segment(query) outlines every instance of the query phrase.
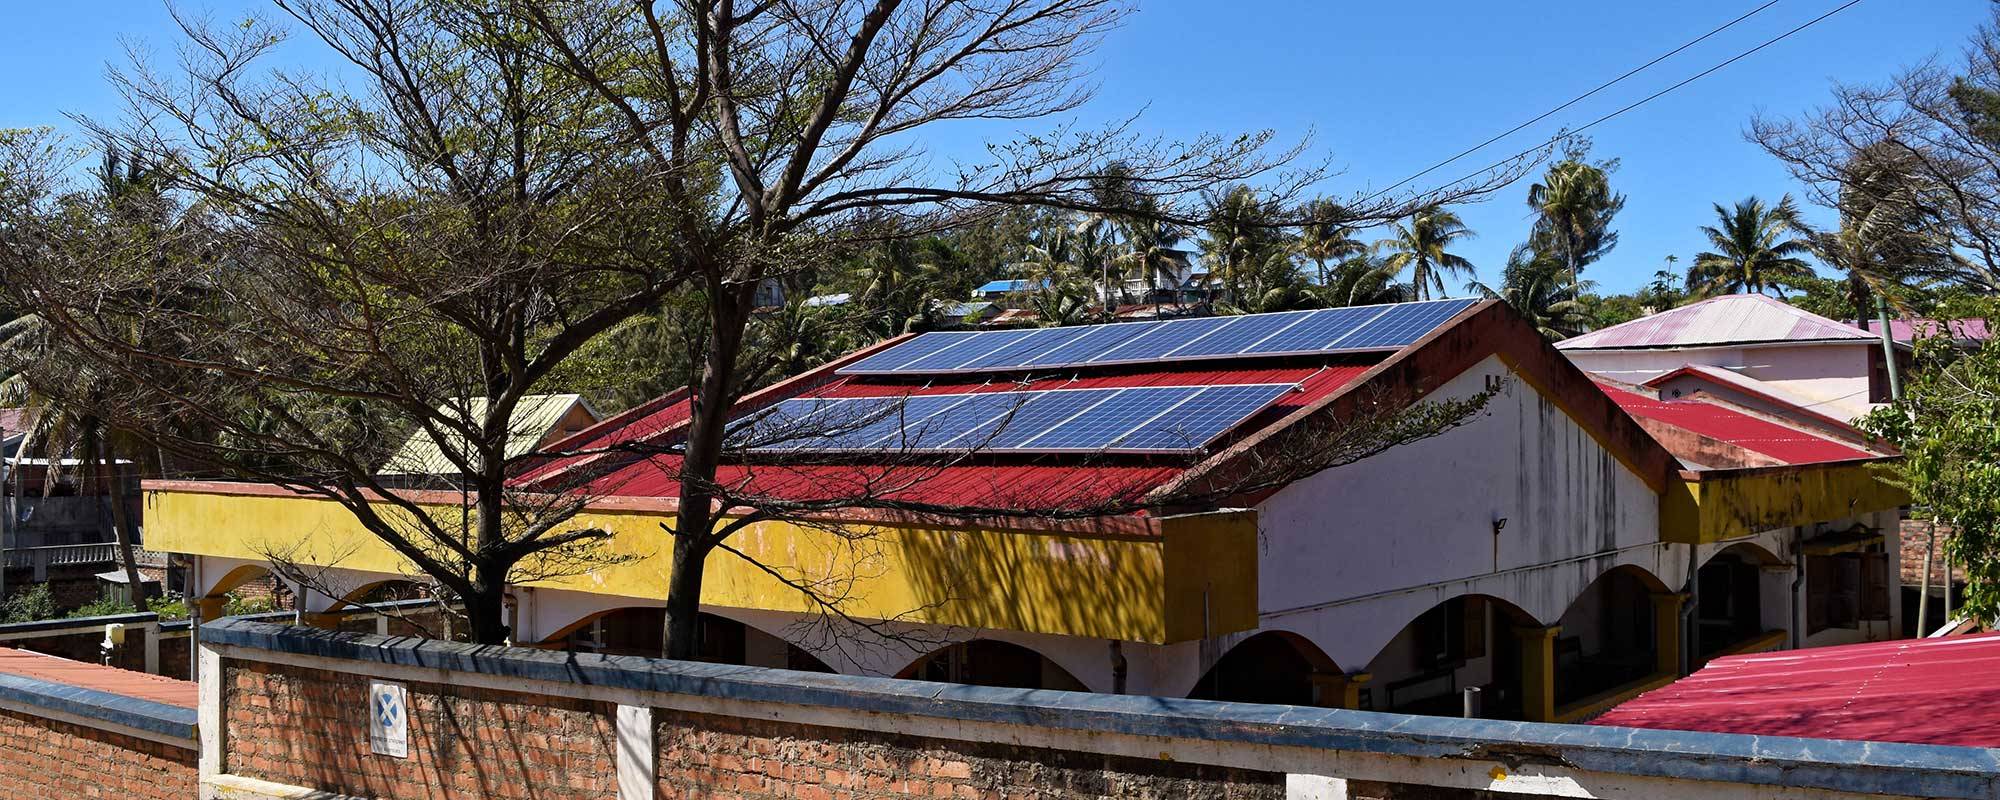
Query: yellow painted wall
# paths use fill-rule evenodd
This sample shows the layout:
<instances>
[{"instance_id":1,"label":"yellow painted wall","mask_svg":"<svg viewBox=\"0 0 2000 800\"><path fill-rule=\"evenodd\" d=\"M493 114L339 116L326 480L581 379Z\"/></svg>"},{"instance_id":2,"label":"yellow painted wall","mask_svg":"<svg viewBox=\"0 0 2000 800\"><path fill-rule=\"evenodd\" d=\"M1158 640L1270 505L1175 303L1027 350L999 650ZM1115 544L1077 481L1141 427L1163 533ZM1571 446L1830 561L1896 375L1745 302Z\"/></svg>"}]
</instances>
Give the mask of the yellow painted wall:
<instances>
[{"instance_id":1,"label":"yellow painted wall","mask_svg":"<svg viewBox=\"0 0 2000 800\"><path fill-rule=\"evenodd\" d=\"M730 539L731 546L795 579L814 583L823 595L841 597L844 612L860 617L1162 643L1256 627L1256 520L1253 512L1224 512L1162 519L1158 536L1098 535L993 529L849 524L847 537L814 527L775 522L757 525ZM275 556L303 563L386 573L409 573L407 563L336 503L319 499L168 490L147 491L147 545L155 550L256 560ZM669 561L665 513L621 511L582 513L566 527L600 527L615 533L605 551L614 563L530 584L626 597L658 599L664 595ZM702 602L717 606L810 613L820 610L808 598L742 558L717 550L707 561ZM434 518L456 517L456 506L429 506Z\"/></svg>"},{"instance_id":2,"label":"yellow painted wall","mask_svg":"<svg viewBox=\"0 0 2000 800\"><path fill-rule=\"evenodd\" d=\"M1772 473L1705 478L1699 481L1677 478L1671 482L1661 504L1661 540L1676 543L1711 543L1776 528L1836 520L1858 514L1895 508L1909 503L1907 493L1888 483L1866 464L1810 468Z\"/></svg>"}]
</instances>

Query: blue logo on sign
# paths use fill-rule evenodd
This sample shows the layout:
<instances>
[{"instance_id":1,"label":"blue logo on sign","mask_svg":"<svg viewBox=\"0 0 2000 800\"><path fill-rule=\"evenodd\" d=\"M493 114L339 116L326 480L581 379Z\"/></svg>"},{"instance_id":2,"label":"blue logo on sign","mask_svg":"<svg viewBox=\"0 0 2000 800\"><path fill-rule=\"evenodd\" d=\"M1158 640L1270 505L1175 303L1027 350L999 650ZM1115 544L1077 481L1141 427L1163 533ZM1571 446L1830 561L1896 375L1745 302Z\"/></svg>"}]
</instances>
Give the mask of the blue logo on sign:
<instances>
[{"instance_id":1,"label":"blue logo on sign","mask_svg":"<svg viewBox=\"0 0 2000 800\"><path fill-rule=\"evenodd\" d=\"M403 714L403 710L398 698L393 692L384 691L377 694L375 700L375 711L378 723L383 729L394 729L400 722Z\"/></svg>"}]
</instances>

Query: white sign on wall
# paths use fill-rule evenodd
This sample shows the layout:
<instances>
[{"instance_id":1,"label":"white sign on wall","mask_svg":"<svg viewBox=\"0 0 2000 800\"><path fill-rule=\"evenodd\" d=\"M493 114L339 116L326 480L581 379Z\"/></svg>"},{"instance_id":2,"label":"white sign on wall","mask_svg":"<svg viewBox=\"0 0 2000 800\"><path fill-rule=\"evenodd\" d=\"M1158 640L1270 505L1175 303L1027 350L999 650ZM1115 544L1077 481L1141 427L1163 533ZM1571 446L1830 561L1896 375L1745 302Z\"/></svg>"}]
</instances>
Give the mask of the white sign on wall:
<instances>
[{"instance_id":1,"label":"white sign on wall","mask_svg":"<svg viewBox=\"0 0 2000 800\"><path fill-rule=\"evenodd\" d=\"M369 700L370 718L369 731L371 751L376 754L402 758L408 758L408 720L409 712L406 685L395 682L371 680L369 687Z\"/></svg>"}]
</instances>

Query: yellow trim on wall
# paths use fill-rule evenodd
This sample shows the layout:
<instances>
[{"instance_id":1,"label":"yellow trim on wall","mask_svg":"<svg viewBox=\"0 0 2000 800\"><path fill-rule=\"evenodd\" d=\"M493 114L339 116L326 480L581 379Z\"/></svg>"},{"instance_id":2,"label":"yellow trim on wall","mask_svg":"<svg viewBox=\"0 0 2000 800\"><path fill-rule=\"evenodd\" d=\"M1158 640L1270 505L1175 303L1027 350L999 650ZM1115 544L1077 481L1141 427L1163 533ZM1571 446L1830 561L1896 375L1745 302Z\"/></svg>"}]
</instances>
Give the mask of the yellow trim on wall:
<instances>
[{"instance_id":1,"label":"yellow trim on wall","mask_svg":"<svg viewBox=\"0 0 2000 800\"><path fill-rule=\"evenodd\" d=\"M841 610L856 617L1158 643L1250 630L1256 626L1256 513L1228 511L1152 519L1153 535L1102 535L895 523L844 523L847 537L816 526L773 521L752 526L731 538L730 545L791 579L823 586L823 594L841 597ZM146 492L148 547L161 551L261 561L276 557L300 563L388 574L413 573L409 563L333 501L310 497L155 489ZM653 600L664 597L671 550L662 525L673 520L670 512L593 509L577 516L565 528L599 527L614 533L604 550L618 562L526 585ZM705 563L703 603L717 606L803 613L822 611L810 598L743 558L718 550ZM426 506L434 518L456 517L456 506ZM379 504L377 513L393 520L409 518Z\"/></svg>"},{"instance_id":2,"label":"yellow trim on wall","mask_svg":"<svg viewBox=\"0 0 2000 800\"><path fill-rule=\"evenodd\" d=\"M1896 508L1910 503L1907 493L1883 480L1866 462L1783 469L1766 469L1675 478L1660 501L1661 541L1684 544L1713 543L1749 535L1766 530L1838 520L1859 514Z\"/></svg>"}]
</instances>

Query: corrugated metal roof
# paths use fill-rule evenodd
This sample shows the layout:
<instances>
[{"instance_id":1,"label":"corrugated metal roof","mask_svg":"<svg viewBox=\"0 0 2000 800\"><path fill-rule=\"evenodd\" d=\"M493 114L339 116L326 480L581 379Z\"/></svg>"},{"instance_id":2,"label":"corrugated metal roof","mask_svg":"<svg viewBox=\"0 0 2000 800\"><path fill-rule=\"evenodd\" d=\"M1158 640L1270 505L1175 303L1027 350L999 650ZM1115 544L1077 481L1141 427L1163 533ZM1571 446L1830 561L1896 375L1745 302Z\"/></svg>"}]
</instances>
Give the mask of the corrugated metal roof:
<instances>
[{"instance_id":1,"label":"corrugated metal roof","mask_svg":"<svg viewBox=\"0 0 2000 800\"><path fill-rule=\"evenodd\" d=\"M1839 646L1718 658L1690 676L1626 702L1592 721L1598 725L1727 733L2000 748L2000 691L1991 678L2000 671L2000 634L1977 635Z\"/></svg>"},{"instance_id":2,"label":"corrugated metal roof","mask_svg":"<svg viewBox=\"0 0 2000 800\"><path fill-rule=\"evenodd\" d=\"M1753 451L1789 464L1821 463L1875 457L1879 455L1847 444L1774 422L1724 405L1701 399L1662 400L1600 382L1599 387L1626 412L1636 417L1656 420Z\"/></svg>"},{"instance_id":3,"label":"corrugated metal roof","mask_svg":"<svg viewBox=\"0 0 2000 800\"><path fill-rule=\"evenodd\" d=\"M197 683L91 663L75 661L26 650L0 647L0 672L49 682L95 690L191 709L199 704Z\"/></svg>"},{"instance_id":4,"label":"corrugated metal roof","mask_svg":"<svg viewBox=\"0 0 2000 800\"><path fill-rule=\"evenodd\" d=\"M1691 347L1764 342L1803 342L1861 340L1870 338L1868 331L1807 312L1770 297L1753 294L1738 294L1716 297L1557 342L1556 347L1563 350L1680 347Z\"/></svg>"},{"instance_id":5,"label":"corrugated metal roof","mask_svg":"<svg viewBox=\"0 0 2000 800\"><path fill-rule=\"evenodd\" d=\"M1990 338L1987 320L1980 318L1971 318L1942 321L1926 319L1899 319L1890 321L1891 336L1896 342L1908 343L1913 341L1913 333L1925 337L1939 336L1941 324L1950 332L1951 338L1958 341L1983 342ZM1867 327L1870 333L1878 336L1881 328L1879 320L1869 320Z\"/></svg>"},{"instance_id":6,"label":"corrugated metal roof","mask_svg":"<svg viewBox=\"0 0 2000 800\"><path fill-rule=\"evenodd\" d=\"M527 455L547 437L574 407L582 406L594 421L597 416L578 394L525 395L519 402L509 420L510 436L505 453L509 459ZM383 463L380 473L392 475L438 475L457 474L460 470L450 460L429 433L421 429L412 433L402 446ZM487 403L486 397L468 398L466 413L468 419L478 419L484 416ZM456 413L441 405L440 414Z\"/></svg>"},{"instance_id":7,"label":"corrugated metal roof","mask_svg":"<svg viewBox=\"0 0 2000 800\"><path fill-rule=\"evenodd\" d=\"M1012 279L1010 280L997 280L989 282L977 288L974 292L981 293L1011 292L1026 291L1047 287L1047 279Z\"/></svg>"}]
</instances>

